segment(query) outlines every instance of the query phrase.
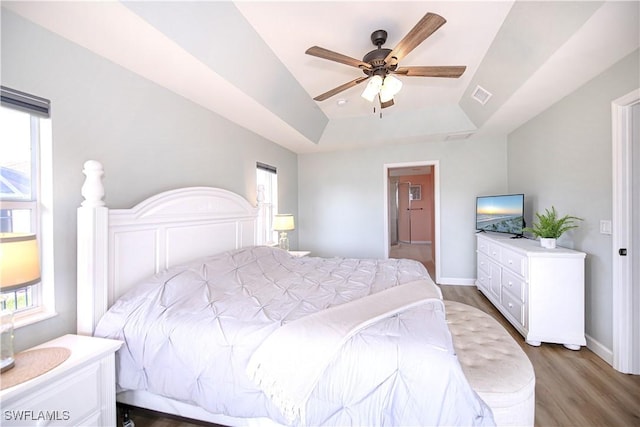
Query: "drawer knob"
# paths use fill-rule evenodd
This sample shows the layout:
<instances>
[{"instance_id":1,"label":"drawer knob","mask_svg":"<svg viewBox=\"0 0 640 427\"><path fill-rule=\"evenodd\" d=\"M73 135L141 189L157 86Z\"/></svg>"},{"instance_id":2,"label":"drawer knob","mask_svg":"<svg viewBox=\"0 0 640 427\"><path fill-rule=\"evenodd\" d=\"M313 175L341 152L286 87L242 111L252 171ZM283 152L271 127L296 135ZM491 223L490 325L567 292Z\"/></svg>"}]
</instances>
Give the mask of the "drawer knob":
<instances>
[{"instance_id":1,"label":"drawer knob","mask_svg":"<svg viewBox=\"0 0 640 427\"><path fill-rule=\"evenodd\" d=\"M512 303L508 303L508 307L511 308L513 308L513 304Z\"/></svg>"}]
</instances>

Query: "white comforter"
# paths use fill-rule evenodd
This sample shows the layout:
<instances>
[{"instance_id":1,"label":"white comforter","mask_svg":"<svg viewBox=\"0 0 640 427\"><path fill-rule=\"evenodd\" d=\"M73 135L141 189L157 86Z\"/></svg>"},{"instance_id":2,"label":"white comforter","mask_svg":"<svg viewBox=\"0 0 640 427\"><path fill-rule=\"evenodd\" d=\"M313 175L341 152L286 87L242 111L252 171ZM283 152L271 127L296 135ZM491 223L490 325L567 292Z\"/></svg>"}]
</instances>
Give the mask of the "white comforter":
<instances>
[{"instance_id":1,"label":"white comforter","mask_svg":"<svg viewBox=\"0 0 640 427\"><path fill-rule=\"evenodd\" d=\"M117 354L117 380L119 389L142 390L198 405L212 412L237 417L267 417L283 424L291 423L276 404L247 376L246 369L250 358L273 331L288 323L328 308L344 304L394 286L429 278L426 269L418 262L407 260L378 260L295 258L278 248L258 247L228 252L166 271L142 283L114 304L96 328L96 335L123 340L125 344ZM443 311L435 304L420 304L365 326L347 340L315 384L302 412L304 419L296 419L295 424L316 425L406 426L411 425L492 425L493 421L490 410L469 387L456 358Z\"/></svg>"}]
</instances>

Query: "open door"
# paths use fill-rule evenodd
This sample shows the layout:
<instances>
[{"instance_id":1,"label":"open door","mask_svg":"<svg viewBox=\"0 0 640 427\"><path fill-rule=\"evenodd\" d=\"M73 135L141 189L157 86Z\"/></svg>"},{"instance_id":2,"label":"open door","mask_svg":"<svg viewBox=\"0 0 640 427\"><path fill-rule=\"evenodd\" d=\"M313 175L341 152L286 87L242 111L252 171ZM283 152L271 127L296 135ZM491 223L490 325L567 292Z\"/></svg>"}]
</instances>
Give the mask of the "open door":
<instances>
[{"instance_id":1,"label":"open door","mask_svg":"<svg viewBox=\"0 0 640 427\"><path fill-rule=\"evenodd\" d=\"M431 162L417 164L385 165L385 169L387 217L387 256L391 258L406 258L418 260L424 264L432 277L437 283L438 277L438 225L437 214L438 196L437 187L437 163Z\"/></svg>"}]
</instances>

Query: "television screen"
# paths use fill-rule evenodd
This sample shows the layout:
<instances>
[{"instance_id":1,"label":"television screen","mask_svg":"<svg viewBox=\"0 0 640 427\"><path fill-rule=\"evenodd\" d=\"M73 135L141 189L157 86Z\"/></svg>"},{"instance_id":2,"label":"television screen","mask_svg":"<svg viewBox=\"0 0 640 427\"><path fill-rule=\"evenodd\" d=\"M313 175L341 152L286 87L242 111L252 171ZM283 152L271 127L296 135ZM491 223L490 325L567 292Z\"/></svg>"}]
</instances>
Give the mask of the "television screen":
<instances>
[{"instance_id":1,"label":"television screen","mask_svg":"<svg viewBox=\"0 0 640 427\"><path fill-rule=\"evenodd\" d=\"M512 194L510 195L484 196L477 197L476 202L476 230L483 231L488 231L504 233L508 233L516 235L522 235L524 226L524 194Z\"/></svg>"}]
</instances>

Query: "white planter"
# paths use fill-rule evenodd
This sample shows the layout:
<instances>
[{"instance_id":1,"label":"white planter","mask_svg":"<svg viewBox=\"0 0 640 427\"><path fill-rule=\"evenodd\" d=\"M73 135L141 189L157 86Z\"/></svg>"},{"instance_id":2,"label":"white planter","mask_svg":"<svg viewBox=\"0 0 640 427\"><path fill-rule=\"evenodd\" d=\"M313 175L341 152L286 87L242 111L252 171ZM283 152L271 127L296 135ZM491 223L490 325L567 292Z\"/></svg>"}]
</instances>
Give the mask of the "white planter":
<instances>
[{"instance_id":1,"label":"white planter","mask_svg":"<svg viewBox=\"0 0 640 427\"><path fill-rule=\"evenodd\" d=\"M554 238L540 238L540 243L542 247L551 249L556 248L556 239Z\"/></svg>"}]
</instances>

